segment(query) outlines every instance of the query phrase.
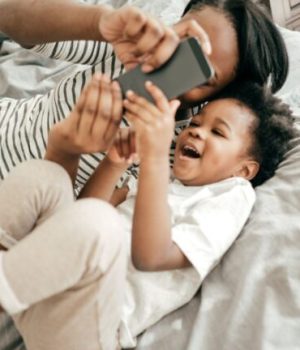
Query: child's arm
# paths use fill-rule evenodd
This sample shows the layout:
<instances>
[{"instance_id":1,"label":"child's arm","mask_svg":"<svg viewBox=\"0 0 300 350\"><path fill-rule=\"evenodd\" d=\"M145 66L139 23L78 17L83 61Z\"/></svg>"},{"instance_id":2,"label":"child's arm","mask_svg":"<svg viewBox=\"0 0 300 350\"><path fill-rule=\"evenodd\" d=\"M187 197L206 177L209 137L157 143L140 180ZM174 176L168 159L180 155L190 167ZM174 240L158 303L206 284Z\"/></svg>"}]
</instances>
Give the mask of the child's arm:
<instances>
[{"instance_id":1,"label":"child's arm","mask_svg":"<svg viewBox=\"0 0 300 350\"><path fill-rule=\"evenodd\" d=\"M124 100L124 105L127 110L127 116L134 125L136 133L136 146L140 161L140 168L138 190L133 221L132 242L132 259L134 264L138 269L147 270L157 270L174 269L189 266L190 263L182 252L172 240L171 235L171 217L167 199L169 178L170 174L169 163L169 151L174 130L174 116L178 105L178 101L174 101L169 103L161 91L152 84L148 84L147 87L157 105L152 104L132 93L127 94L128 100Z\"/></svg>"},{"instance_id":2,"label":"child's arm","mask_svg":"<svg viewBox=\"0 0 300 350\"><path fill-rule=\"evenodd\" d=\"M75 179L79 161L81 154L98 152L107 150L112 143L119 127L122 115L122 100L120 87L117 82L110 82L108 76L96 74L91 81L83 91L74 109L68 117L62 121L54 125L49 134L48 143L46 151L45 159L56 162L64 167L74 182Z\"/></svg>"}]
</instances>

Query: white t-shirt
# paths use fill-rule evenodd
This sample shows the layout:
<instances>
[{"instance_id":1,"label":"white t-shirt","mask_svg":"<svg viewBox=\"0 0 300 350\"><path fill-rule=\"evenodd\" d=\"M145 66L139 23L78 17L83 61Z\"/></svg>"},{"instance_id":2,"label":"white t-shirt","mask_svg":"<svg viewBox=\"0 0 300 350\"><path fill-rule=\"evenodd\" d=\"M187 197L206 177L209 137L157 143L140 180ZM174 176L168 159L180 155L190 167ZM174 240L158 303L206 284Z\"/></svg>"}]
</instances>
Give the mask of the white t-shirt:
<instances>
[{"instance_id":1,"label":"white t-shirt","mask_svg":"<svg viewBox=\"0 0 300 350\"><path fill-rule=\"evenodd\" d=\"M124 305L120 331L120 343L123 348L136 346L136 336L167 314L188 302L194 296L206 275L211 271L238 236L250 213L255 201L255 193L250 183L242 178L232 178L210 185L198 187L190 187L184 186L176 180L169 184L168 202L171 209L172 239L180 248L193 265L192 267L176 270L157 272L144 272L136 270L131 263L130 254L131 228L135 198L137 190L137 182L132 178L129 183L130 189L126 201L117 208L124 219L124 224L128 234L128 252L129 266L127 280L126 300Z\"/></svg>"}]
</instances>

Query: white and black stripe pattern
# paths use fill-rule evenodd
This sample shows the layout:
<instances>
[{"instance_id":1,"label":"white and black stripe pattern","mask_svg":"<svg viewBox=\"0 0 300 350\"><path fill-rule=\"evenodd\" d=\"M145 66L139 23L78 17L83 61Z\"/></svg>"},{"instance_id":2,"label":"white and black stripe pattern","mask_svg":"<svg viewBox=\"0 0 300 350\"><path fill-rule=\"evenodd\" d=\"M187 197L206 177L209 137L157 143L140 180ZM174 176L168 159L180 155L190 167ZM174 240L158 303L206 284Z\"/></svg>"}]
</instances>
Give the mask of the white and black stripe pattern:
<instances>
[{"instance_id":1,"label":"white and black stripe pattern","mask_svg":"<svg viewBox=\"0 0 300 350\"><path fill-rule=\"evenodd\" d=\"M121 74L124 69L113 53L111 46L104 43L79 41L75 42L65 42L54 44L41 45L34 48L34 51L44 55L58 59L71 60L75 63L85 63L81 70L67 77L60 82L57 87L45 95L39 95L29 99L16 100L8 98L4 98L0 100L0 178L5 178L12 168L22 162L32 158L42 158L45 152L49 130L53 124L65 118L70 112L79 96L82 89L96 71L109 74L111 78L115 78ZM104 156L103 154L95 154L91 155L83 155L81 159L76 184L77 189L82 187ZM127 173L137 177L137 168L133 166ZM128 123L123 119L122 125L127 127ZM175 136L179 132L181 128L176 128ZM93 65L86 66L88 63Z\"/></svg>"},{"instance_id":2,"label":"white and black stripe pattern","mask_svg":"<svg viewBox=\"0 0 300 350\"><path fill-rule=\"evenodd\" d=\"M98 63L104 62L110 58L114 55L113 49L111 45L107 43L98 41L64 41L66 42L61 42L45 44L38 45L30 50L33 51L43 56L70 62L77 63L85 65L94 65Z\"/></svg>"}]
</instances>

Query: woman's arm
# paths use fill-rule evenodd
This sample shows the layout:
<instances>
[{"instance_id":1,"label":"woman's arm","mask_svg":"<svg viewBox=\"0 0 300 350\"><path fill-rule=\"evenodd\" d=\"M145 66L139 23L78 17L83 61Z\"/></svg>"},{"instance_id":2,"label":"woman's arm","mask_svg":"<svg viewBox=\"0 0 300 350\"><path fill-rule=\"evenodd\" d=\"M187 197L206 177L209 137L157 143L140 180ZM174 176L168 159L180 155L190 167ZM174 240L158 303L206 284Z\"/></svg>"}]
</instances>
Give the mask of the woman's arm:
<instances>
[{"instance_id":1,"label":"woman's arm","mask_svg":"<svg viewBox=\"0 0 300 350\"><path fill-rule=\"evenodd\" d=\"M47 43L34 46L31 51L48 58L51 58L69 62L82 64L87 65L95 65L99 63L104 62L112 57L114 53L113 48L109 43L98 41L92 41L65 41L53 43Z\"/></svg>"},{"instance_id":2,"label":"woman's arm","mask_svg":"<svg viewBox=\"0 0 300 350\"><path fill-rule=\"evenodd\" d=\"M74 40L92 40L105 41L112 44L117 55L126 68L131 68L143 60L143 69L149 71L159 66L168 60L178 46L180 39L190 35L198 38L207 54L210 54L210 44L207 36L199 25L194 21L187 20L180 23L173 28L166 26L158 20L144 13L139 9L131 6L127 6L116 9L106 5L95 5L81 4L73 0L0 0L0 31L5 33L25 47L31 47L40 43Z\"/></svg>"},{"instance_id":3,"label":"woman's arm","mask_svg":"<svg viewBox=\"0 0 300 350\"><path fill-rule=\"evenodd\" d=\"M25 47L31 47L40 43L73 40L90 40L105 41L112 44L118 57L127 68L131 67L139 63L139 58L143 58L145 53L149 53L147 68L150 70L164 63L174 51L179 43L179 38L174 29L166 26L156 19L144 13L139 9L131 6L127 6L116 9L106 5L97 5L81 4L73 0L0 0L0 31L2 31Z\"/></svg>"},{"instance_id":4,"label":"woman's arm","mask_svg":"<svg viewBox=\"0 0 300 350\"><path fill-rule=\"evenodd\" d=\"M111 8L103 5L99 6L81 4L72 0L2 0L0 3L0 30L4 32L12 38L24 46L32 46L36 44L48 42L71 40L104 40L99 31L99 23L102 15L112 10Z\"/></svg>"}]
</instances>

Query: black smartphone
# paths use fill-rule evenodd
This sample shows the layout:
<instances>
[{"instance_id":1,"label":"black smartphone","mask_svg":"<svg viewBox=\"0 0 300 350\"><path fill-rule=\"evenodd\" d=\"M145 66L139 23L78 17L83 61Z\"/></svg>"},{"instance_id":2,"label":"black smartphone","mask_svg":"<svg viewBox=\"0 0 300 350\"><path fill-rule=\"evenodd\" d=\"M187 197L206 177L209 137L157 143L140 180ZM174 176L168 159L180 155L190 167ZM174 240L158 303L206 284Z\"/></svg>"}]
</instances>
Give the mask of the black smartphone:
<instances>
[{"instance_id":1,"label":"black smartphone","mask_svg":"<svg viewBox=\"0 0 300 350\"><path fill-rule=\"evenodd\" d=\"M116 79L120 84L123 95L125 97L126 91L131 90L141 96L146 98L150 101L154 101L145 88L145 81L151 81L162 90L168 99L169 100L177 97L191 89L207 82L214 74L214 70L208 60L205 56L199 43L195 38L188 38L181 42L169 60L159 68L149 73L144 73L141 69L140 65L120 76Z\"/></svg>"}]
</instances>

